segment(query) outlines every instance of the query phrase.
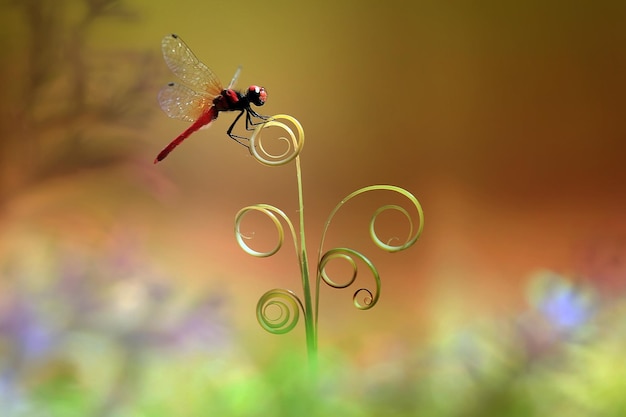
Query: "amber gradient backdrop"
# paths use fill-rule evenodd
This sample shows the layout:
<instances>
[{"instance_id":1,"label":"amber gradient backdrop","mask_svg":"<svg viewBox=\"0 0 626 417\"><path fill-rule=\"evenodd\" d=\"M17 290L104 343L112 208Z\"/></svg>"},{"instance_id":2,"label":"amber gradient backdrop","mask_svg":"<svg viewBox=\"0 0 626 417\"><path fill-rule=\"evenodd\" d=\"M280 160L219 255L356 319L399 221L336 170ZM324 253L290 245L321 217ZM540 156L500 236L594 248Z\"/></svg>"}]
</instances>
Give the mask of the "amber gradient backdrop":
<instances>
[{"instance_id":1,"label":"amber gradient backdrop","mask_svg":"<svg viewBox=\"0 0 626 417\"><path fill-rule=\"evenodd\" d=\"M266 334L256 323L254 305L263 292L279 286L301 291L291 244L271 259L253 259L238 249L233 234L233 217L241 207L255 203L273 203L295 218L298 210L294 167L267 168L254 161L243 148L224 136L233 115L223 114L210 129L199 131L160 164L151 164L157 152L188 125L161 114L155 98L160 86L173 79L159 55L162 36L176 32L226 84L238 64L244 67L238 86L265 85L269 95L263 114L287 113L300 120L308 136L302 156L307 239L313 259L326 215L345 195L362 186L381 183L403 186L421 200L426 216L424 235L410 251L391 255L371 250L358 203L337 225L334 243L366 248L382 274L383 289L379 305L365 313L352 308L350 292L321 289L320 347L373 347L372 362L385 351L385 339L422 341L449 324L477 317L510 314L524 308L527 278L539 269L550 269L577 279L603 279L598 284L609 292L620 270L625 228L626 3L619 1L582 2L316 1L118 1L114 15L94 20L84 31L59 33L64 49L37 49L46 41L45 20L34 31L25 22L36 18L3 1L0 47L2 55L2 194L0 217L3 263L22 256L36 269L37 259L28 256L35 246L53 240L64 249L102 251L125 241L155 269L186 291L227 291L230 299L225 313L231 317L244 350L271 358L284 344L304 342L302 325L283 338ZM65 11L55 27L70 27L84 11L77 1L59 2ZM45 69L49 58L56 63L42 92L32 87L33 62ZM80 111L92 102L112 103L118 118ZM83 100L59 99L56 93L83 83L87 79ZM74 104L78 109L42 127L41 121ZM128 98L115 96L117 87L133 85L129 79L141 80ZM249 225L249 231L259 237L264 226ZM81 56L71 46L81 44Z\"/></svg>"}]
</instances>

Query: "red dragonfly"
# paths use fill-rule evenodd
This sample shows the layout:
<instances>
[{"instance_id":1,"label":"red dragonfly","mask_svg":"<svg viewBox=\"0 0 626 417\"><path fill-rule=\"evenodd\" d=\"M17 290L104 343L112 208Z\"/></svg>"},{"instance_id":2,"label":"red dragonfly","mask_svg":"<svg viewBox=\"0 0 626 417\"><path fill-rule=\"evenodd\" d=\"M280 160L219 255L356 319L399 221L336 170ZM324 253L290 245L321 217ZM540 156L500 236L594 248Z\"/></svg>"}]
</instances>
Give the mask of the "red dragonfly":
<instances>
[{"instance_id":1,"label":"red dragonfly","mask_svg":"<svg viewBox=\"0 0 626 417\"><path fill-rule=\"evenodd\" d=\"M161 109L170 117L192 122L190 126L161 151L154 161L155 164L165 158L172 150L193 133L202 127L208 125L217 118L219 113L223 111L240 111L227 131L227 135L242 145L247 146L241 141L249 139L232 133L233 128L244 113L246 113L246 129L251 130L251 126L255 124L250 117L264 119L268 117L257 114L250 105L261 106L266 102L267 94L263 87L252 85L244 92L232 90L240 72L239 67L229 85L225 90L215 74L204 64L199 60L179 36L172 34L164 37L162 41L162 52L167 65L174 74L188 86L172 82L161 89L158 95L158 99Z\"/></svg>"}]
</instances>

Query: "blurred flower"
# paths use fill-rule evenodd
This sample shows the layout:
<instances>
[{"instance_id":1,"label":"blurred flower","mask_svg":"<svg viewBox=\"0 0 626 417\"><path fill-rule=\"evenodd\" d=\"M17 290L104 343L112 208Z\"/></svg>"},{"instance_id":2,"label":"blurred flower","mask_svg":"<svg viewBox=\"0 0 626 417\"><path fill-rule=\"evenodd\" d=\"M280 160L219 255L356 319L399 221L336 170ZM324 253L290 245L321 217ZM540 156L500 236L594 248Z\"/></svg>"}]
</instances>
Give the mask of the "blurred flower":
<instances>
[{"instance_id":1,"label":"blurred flower","mask_svg":"<svg viewBox=\"0 0 626 417\"><path fill-rule=\"evenodd\" d=\"M588 297L587 297L570 287L562 286L551 289L549 294L546 294L544 301L538 308L552 324L559 329L566 331L573 330L587 322L590 316L590 305Z\"/></svg>"},{"instance_id":2,"label":"blurred flower","mask_svg":"<svg viewBox=\"0 0 626 417\"><path fill-rule=\"evenodd\" d=\"M554 273L544 272L535 277L531 284L530 300L533 307L556 331L565 335L569 335L575 332L590 321L593 316L595 308L595 301L591 290L574 284L562 277Z\"/></svg>"},{"instance_id":3,"label":"blurred flower","mask_svg":"<svg viewBox=\"0 0 626 417\"><path fill-rule=\"evenodd\" d=\"M94 415L109 415L135 401L134 395L141 390L146 367L143 358L162 358L164 352L175 355L183 362L190 353L234 351L228 323L221 313L225 300L222 291L208 291L187 295L158 273L140 253L140 245L123 245L118 240L103 250L99 247L54 245L32 251L14 263L16 267L5 278L5 288L0 298L0 416L38 415L6 410L46 410L55 401L62 403L61 390L79 404L99 410ZM71 379L65 379L65 369L71 370ZM35 272L28 268L37 259ZM19 381L27 381L22 389ZM11 262L1 258L0 262Z\"/></svg>"},{"instance_id":4,"label":"blurred flower","mask_svg":"<svg viewBox=\"0 0 626 417\"><path fill-rule=\"evenodd\" d=\"M0 341L4 346L8 346L13 360L28 362L43 357L54 348L59 329L55 329L51 322L46 320L34 308L34 300L27 299L25 295L15 293L6 304L0 307Z\"/></svg>"},{"instance_id":5,"label":"blurred flower","mask_svg":"<svg viewBox=\"0 0 626 417\"><path fill-rule=\"evenodd\" d=\"M597 305L596 299L592 290L579 284L575 284L558 274L548 271L541 271L531 278L528 296L531 309L518 317L515 321L517 332L526 355L527 364L532 364L540 360L555 357L555 354L560 353L565 343L585 340L593 329L592 323L596 313Z\"/></svg>"}]
</instances>

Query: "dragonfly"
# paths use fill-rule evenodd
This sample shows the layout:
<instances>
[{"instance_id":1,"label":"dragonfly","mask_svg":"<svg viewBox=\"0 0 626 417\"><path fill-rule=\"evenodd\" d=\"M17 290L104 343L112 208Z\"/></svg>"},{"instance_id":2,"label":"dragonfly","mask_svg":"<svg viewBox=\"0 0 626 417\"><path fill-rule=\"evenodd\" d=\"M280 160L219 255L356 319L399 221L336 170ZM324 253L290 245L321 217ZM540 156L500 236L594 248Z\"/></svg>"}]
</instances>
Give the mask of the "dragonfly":
<instances>
[{"instance_id":1,"label":"dragonfly","mask_svg":"<svg viewBox=\"0 0 626 417\"><path fill-rule=\"evenodd\" d=\"M223 88L218 78L209 67L200 61L180 37L174 33L164 37L161 44L164 60L170 69L184 84L170 82L158 92L158 101L161 108L169 117L193 123L189 127L168 144L158 155L154 161L155 164L163 160L181 143L193 133L213 122L218 116L220 112L235 111L240 111L227 131L227 135L242 145L247 146L243 141L249 139L232 133L235 126L245 112L246 129L251 130L257 123L253 122L253 117L263 120L268 118L257 113L250 105L260 106L264 105L267 98L267 93L264 87L252 85L245 91L237 91L233 89L241 70L239 66L227 88Z\"/></svg>"}]
</instances>

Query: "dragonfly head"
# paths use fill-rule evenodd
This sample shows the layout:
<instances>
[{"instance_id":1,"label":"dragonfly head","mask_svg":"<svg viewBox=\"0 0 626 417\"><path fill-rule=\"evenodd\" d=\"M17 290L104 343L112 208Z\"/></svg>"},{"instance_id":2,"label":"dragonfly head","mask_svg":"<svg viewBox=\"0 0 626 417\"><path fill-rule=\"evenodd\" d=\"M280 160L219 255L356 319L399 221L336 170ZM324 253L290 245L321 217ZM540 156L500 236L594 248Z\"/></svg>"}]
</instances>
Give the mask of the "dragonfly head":
<instances>
[{"instance_id":1,"label":"dragonfly head","mask_svg":"<svg viewBox=\"0 0 626 417\"><path fill-rule=\"evenodd\" d=\"M262 87L257 86L253 85L249 87L247 93L247 97L250 102L257 106L261 106L265 103L267 96L266 90Z\"/></svg>"}]
</instances>

